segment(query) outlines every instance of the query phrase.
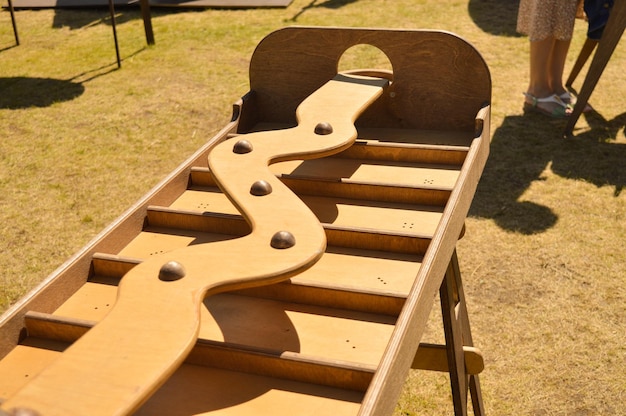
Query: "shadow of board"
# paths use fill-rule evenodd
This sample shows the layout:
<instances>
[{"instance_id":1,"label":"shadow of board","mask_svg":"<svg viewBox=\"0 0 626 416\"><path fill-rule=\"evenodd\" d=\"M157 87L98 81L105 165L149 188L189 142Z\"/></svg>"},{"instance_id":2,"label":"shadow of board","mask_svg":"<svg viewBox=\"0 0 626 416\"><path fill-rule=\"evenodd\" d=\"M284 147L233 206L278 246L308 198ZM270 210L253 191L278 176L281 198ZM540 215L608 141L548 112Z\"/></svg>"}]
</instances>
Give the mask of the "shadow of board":
<instances>
[{"instance_id":1,"label":"shadow of board","mask_svg":"<svg viewBox=\"0 0 626 416\"><path fill-rule=\"evenodd\" d=\"M585 116L592 129L573 138L563 139L562 132L565 122L561 120L549 122L542 115L510 116L495 130L491 144L490 154L475 196L469 216L493 219L496 224L503 229L527 235L543 232L555 225L559 218L550 207L519 199L534 181L541 181L543 172L549 164L553 173L567 179L581 180L598 186L614 186L614 197L619 196L626 183L626 144L613 142L626 124L626 112L607 122L595 112Z\"/></svg>"},{"instance_id":2,"label":"shadow of board","mask_svg":"<svg viewBox=\"0 0 626 416\"><path fill-rule=\"evenodd\" d=\"M81 83L77 83L69 80L61 80L49 78L13 77L0 77L0 90L2 93L0 96L0 109L20 109L34 107L46 107L52 105L53 103L71 100L83 94L85 88Z\"/></svg>"},{"instance_id":3,"label":"shadow of board","mask_svg":"<svg viewBox=\"0 0 626 416\"><path fill-rule=\"evenodd\" d=\"M52 28L61 28L66 27L73 30L104 24L111 27L111 19L109 9L105 6L87 6L81 9L75 8L56 8L54 12L54 16L52 24ZM140 12L137 6L134 10L131 6L123 5L116 5L115 10L115 18L117 26L140 18ZM153 10L152 14L154 18L155 13Z\"/></svg>"},{"instance_id":4,"label":"shadow of board","mask_svg":"<svg viewBox=\"0 0 626 416\"><path fill-rule=\"evenodd\" d=\"M358 0L326 0L320 3L317 3L317 0L311 0L309 4L301 8L289 21L295 21L309 9L317 8L338 9L342 7L357 1Z\"/></svg>"},{"instance_id":5,"label":"shadow of board","mask_svg":"<svg viewBox=\"0 0 626 416\"><path fill-rule=\"evenodd\" d=\"M476 25L482 30L487 33L500 36L505 36L520 37L521 35L516 32L517 17L519 5L519 0L470 0L468 6L468 11L470 16Z\"/></svg>"}]
</instances>

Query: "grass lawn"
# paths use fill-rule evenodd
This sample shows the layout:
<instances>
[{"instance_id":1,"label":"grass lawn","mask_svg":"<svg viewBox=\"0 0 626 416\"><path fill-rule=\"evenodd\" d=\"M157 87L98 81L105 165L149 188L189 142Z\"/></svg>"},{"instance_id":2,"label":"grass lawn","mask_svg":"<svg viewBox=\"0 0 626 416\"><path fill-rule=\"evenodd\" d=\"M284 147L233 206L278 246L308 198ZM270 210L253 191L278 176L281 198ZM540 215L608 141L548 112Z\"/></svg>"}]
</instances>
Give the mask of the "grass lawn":
<instances>
[{"instance_id":1,"label":"grass lawn","mask_svg":"<svg viewBox=\"0 0 626 416\"><path fill-rule=\"evenodd\" d=\"M490 67L493 82L491 154L466 224L467 232L458 247L474 341L484 354L486 367L480 378L487 415L578 416L619 415L626 401L626 286L624 282L626 227L626 87L623 72L626 67L626 50L622 39L590 100L596 112L580 117L572 138L561 138L565 122L521 112L528 76L528 39L515 34L516 0L294 0L287 8L238 10L152 9L156 45L147 47L138 8L117 9L117 27L123 67L118 71L107 9L21 10L15 12L22 45L15 47L8 10L0 11L0 265L0 313L36 285L190 155L230 120L231 104L248 91L248 62L257 43L271 31L290 25L343 26L437 29L455 32L477 47ZM395 415L452 415L447 375L412 371ZM585 39L586 23L578 20L565 71L567 77ZM366 52L345 57L344 66L376 67L385 63L379 55ZM440 318L434 311L424 341L442 342ZM587 66L573 85L580 90Z\"/></svg>"}]
</instances>

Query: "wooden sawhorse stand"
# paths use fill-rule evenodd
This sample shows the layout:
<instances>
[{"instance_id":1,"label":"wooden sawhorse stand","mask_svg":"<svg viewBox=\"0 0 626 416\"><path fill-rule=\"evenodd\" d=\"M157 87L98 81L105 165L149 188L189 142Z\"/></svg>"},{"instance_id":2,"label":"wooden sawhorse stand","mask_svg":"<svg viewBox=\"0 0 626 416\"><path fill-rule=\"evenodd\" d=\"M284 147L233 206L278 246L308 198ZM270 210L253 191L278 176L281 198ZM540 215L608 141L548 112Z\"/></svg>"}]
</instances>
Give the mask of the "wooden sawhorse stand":
<instances>
[{"instance_id":1,"label":"wooden sawhorse stand","mask_svg":"<svg viewBox=\"0 0 626 416\"><path fill-rule=\"evenodd\" d=\"M440 299L444 332L446 345L438 345L421 343L419 347L412 366L413 369L448 372L450 376L451 390L455 416L468 416L468 390L470 395L474 416L484 416L485 414L478 374L484 369L484 363L480 351L474 347L471 332L469 318L461 278L457 254L455 249L440 288Z\"/></svg>"},{"instance_id":2,"label":"wooden sawhorse stand","mask_svg":"<svg viewBox=\"0 0 626 416\"><path fill-rule=\"evenodd\" d=\"M473 348L473 343L470 326L456 250L455 249L440 290L440 294L448 363L452 390L453 402L456 416L467 415L467 393L469 388L474 415L485 415L478 375L483 366L481 356L479 366L473 366L469 354Z\"/></svg>"}]
</instances>

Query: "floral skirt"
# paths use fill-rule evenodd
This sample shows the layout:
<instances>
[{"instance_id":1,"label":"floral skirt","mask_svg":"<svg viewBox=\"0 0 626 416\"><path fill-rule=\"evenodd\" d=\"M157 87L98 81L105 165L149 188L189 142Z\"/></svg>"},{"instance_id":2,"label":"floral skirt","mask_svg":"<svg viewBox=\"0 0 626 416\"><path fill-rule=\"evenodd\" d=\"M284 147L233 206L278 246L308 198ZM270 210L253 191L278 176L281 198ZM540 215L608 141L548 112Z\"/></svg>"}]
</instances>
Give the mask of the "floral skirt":
<instances>
[{"instance_id":1,"label":"floral skirt","mask_svg":"<svg viewBox=\"0 0 626 416\"><path fill-rule=\"evenodd\" d=\"M540 41L550 37L560 40L570 40L572 37L578 2L577 0L520 0L517 24L517 32L528 36L530 41Z\"/></svg>"}]
</instances>

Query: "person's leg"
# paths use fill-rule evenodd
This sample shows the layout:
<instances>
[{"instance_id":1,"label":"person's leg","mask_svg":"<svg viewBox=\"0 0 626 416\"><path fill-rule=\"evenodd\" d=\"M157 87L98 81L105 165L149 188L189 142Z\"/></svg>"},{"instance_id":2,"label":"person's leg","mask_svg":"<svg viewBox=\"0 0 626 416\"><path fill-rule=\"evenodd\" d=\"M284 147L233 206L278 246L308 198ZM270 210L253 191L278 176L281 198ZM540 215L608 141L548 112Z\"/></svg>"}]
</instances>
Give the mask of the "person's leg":
<instances>
[{"instance_id":1,"label":"person's leg","mask_svg":"<svg viewBox=\"0 0 626 416\"><path fill-rule=\"evenodd\" d=\"M549 96L554 93L551 86L551 75L549 68L553 46L555 41L551 36L543 40L530 42L530 80L528 90L528 94L540 98Z\"/></svg>"},{"instance_id":2,"label":"person's leg","mask_svg":"<svg viewBox=\"0 0 626 416\"><path fill-rule=\"evenodd\" d=\"M549 64L549 84L553 92L559 96L563 101L571 107L575 104L575 100L564 86L563 79L564 68L571 40L555 40ZM582 112L587 113L594 109L587 103Z\"/></svg>"},{"instance_id":3,"label":"person's leg","mask_svg":"<svg viewBox=\"0 0 626 416\"><path fill-rule=\"evenodd\" d=\"M553 54L555 51L556 40L552 37L548 38L540 41L535 41L530 43L530 80L528 90L526 94L524 109L541 112L541 113L555 117L566 117L571 111L556 95L552 87L553 77L553 72L551 66L555 63L553 60ZM562 63L560 79L562 85L562 70L565 62ZM556 58L560 59L560 55Z\"/></svg>"},{"instance_id":4,"label":"person's leg","mask_svg":"<svg viewBox=\"0 0 626 416\"><path fill-rule=\"evenodd\" d=\"M552 50L548 65L548 73L550 89L558 95L560 95L567 91L563 84L563 76L564 68L570 44L570 40L554 40Z\"/></svg>"}]
</instances>

